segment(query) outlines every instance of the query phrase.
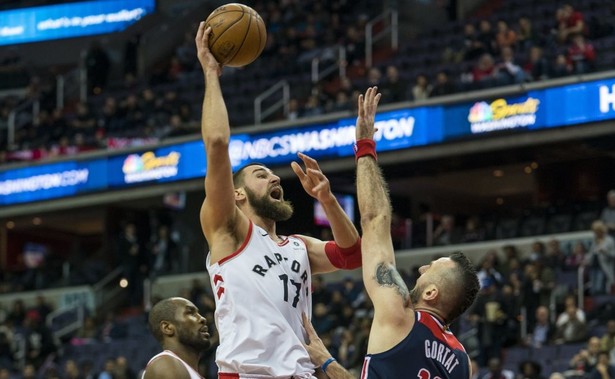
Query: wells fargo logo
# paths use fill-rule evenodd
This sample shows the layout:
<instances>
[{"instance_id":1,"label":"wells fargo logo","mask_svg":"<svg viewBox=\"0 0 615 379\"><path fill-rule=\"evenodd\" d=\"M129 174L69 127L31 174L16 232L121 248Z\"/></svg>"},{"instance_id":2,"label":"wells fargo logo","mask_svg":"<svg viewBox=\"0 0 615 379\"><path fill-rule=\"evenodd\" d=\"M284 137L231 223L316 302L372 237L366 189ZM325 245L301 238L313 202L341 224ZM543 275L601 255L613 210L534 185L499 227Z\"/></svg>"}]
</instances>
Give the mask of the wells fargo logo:
<instances>
[{"instance_id":1,"label":"wells fargo logo","mask_svg":"<svg viewBox=\"0 0 615 379\"><path fill-rule=\"evenodd\" d=\"M156 156L154 152L148 151L141 155L137 154L132 154L126 157L123 164L122 169L126 183L133 183L172 177L177 175L181 154L177 152L173 151L164 156Z\"/></svg>"},{"instance_id":2,"label":"wells fargo logo","mask_svg":"<svg viewBox=\"0 0 615 379\"><path fill-rule=\"evenodd\" d=\"M537 99L529 97L523 102L510 104L504 99L498 99L489 104L485 102L479 102L474 104L470 109L468 119L471 125L472 133L480 133L498 130L529 126L535 124L536 120L536 115L539 107L540 101Z\"/></svg>"}]
</instances>

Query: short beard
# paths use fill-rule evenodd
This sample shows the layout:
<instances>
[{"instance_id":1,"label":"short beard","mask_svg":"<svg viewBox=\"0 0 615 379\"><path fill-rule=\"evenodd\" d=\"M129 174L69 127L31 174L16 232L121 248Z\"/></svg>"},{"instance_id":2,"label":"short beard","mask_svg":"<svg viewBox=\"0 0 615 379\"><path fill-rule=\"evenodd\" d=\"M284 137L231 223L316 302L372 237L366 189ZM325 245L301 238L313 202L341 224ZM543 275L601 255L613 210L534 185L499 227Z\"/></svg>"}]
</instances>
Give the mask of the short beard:
<instances>
[{"instance_id":1,"label":"short beard","mask_svg":"<svg viewBox=\"0 0 615 379\"><path fill-rule=\"evenodd\" d=\"M261 217L275 221L275 222L288 220L293 214L293 207L291 201L285 200L278 202L271 200L268 194L258 198L255 193L248 188L244 188L249 202L257 215Z\"/></svg>"},{"instance_id":2,"label":"short beard","mask_svg":"<svg viewBox=\"0 0 615 379\"><path fill-rule=\"evenodd\" d=\"M189 347L198 352L203 352L208 349L211 345L210 339L203 339L199 332L197 335L191 334L178 327L177 331L178 335L178 339L181 344Z\"/></svg>"}]
</instances>

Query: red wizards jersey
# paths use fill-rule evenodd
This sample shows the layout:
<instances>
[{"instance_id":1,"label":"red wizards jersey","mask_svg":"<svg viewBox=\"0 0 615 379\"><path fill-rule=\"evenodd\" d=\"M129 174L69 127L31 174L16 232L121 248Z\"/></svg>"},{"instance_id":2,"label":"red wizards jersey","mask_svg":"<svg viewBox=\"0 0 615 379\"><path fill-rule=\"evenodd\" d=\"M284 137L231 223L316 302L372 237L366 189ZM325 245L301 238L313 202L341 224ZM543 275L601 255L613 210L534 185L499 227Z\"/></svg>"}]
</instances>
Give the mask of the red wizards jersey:
<instances>
[{"instance_id":1,"label":"red wizards jersey","mask_svg":"<svg viewBox=\"0 0 615 379\"><path fill-rule=\"evenodd\" d=\"M403 378L434 379L469 379L470 373L468 356L464 348L454 335L436 318L427 312L415 311L416 320L408 335L398 344L389 350L378 354L368 354L365 359L361 374L361 379L399 379Z\"/></svg>"}]
</instances>

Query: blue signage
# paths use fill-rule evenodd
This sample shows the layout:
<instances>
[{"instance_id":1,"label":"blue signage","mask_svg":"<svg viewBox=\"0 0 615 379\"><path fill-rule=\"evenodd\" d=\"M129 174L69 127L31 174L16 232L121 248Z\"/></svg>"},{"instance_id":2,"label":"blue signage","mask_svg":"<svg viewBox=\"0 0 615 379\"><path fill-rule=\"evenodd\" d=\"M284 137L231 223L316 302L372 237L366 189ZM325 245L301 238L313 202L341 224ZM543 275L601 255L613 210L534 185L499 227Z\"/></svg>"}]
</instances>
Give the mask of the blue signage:
<instances>
[{"instance_id":1,"label":"blue signage","mask_svg":"<svg viewBox=\"0 0 615 379\"><path fill-rule=\"evenodd\" d=\"M107 165L106 158L87 161L77 162L66 162L54 164L50 164L0 172L0 205L12 204L72 196L82 193L95 191L107 188L107 177L105 173Z\"/></svg>"},{"instance_id":2,"label":"blue signage","mask_svg":"<svg viewBox=\"0 0 615 379\"><path fill-rule=\"evenodd\" d=\"M381 112L376 117L378 152L392 151L463 139L471 139L503 132L528 131L615 119L615 79L609 79L530 91L522 95L485 99L459 104L429 106ZM188 142L129 154L115 155L104 158L43 165L0 172L0 204L12 204L71 196L87 192L124 188L149 183L162 183L204 177L206 168L206 159L202 140ZM345 118L326 123L253 134L237 134L230 137L229 154L233 170L252 161L258 161L272 166L286 164L297 159L296 153L302 152L320 159L330 159L352 156L355 137L355 118Z\"/></svg>"},{"instance_id":3,"label":"blue signage","mask_svg":"<svg viewBox=\"0 0 615 379\"><path fill-rule=\"evenodd\" d=\"M155 0L97 0L84 2L25 8L0 12L0 45L5 45L48 40L100 34L122 31L146 15L155 11Z\"/></svg>"},{"instance_id":4,"label":"blue signage","mask_svg":"<svg viewBox=\"0 0 615 379\"><path fill-rule=\"evenodd\" d=\"M109 186L115 188L151 182L169 182L205 176L205 154L202 140L132 154L110 157L108 167Z\"/></svg>"}]
</instances>

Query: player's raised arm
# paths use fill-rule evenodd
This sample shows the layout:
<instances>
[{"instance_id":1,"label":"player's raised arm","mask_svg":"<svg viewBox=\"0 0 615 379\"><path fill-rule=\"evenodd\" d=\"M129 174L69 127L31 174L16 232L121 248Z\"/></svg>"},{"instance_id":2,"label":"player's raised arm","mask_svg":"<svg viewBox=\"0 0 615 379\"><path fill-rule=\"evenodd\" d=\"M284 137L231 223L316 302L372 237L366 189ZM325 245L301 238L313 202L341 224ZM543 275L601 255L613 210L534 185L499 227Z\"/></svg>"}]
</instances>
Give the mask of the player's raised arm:
<instances>
[{"instance_id":1,"label":"player's raised arm","mask_svg":"<svg viewBox=\"0 0 615 379\"><path fill-rule=\"evenodd\" d=\"M222 93L219 78L221 67L209 50L208 43L210 28L205 29L205 23L201 22L195 39L198 57L202 67L205 78L205 93L202 112L201 130L206 152L207 168L205 183L206 197L202 206L200 218L204 234L210 246L213 263L233 252L247 232L249 225L247 218L242 217L235 204L234 188L232 176L232 170L228 150L230 138L230 129L227 110ZM230 230L229 225L234 225L233 236Z\"/></svg>"},{"instance_id":2,"label":"player's raised arm","mask_svg":"<svg viewBox=\"0 0 615 379\"><path fill-rule=\"evenodd\" d=\"M361 266L361 243L358 231L331 191L329 181L320 168L316 160L300 152L298 155L305 165L305 172L298 163L292 162L291 167L300 180L305 191L311 196L320 202L329 221L335 241L324 241L314 238L302 236L307 245L311 267L313 274L334 271L338 269L355 269Z\"/></svg>"},{"instance_id":3,"label":"player's raised arm","mask_svg":"<svg viewBox=\"0 0 615 379\"><path fill-rule=\"evenodd\" d=\"M391 206L387 186L376 158L374 135L375 131L375 114L380 97L376 87L372 87L359 97L358 106L359 113L356 124L357 190L358 202L361 218L362 238L363 276L366 289L374 305L375 312L370 339L369 350L383 351L378 346L382 347L381 341L388 344L392 341L394 346L398 341L400 335L398 327L414 320L406 312L409 303L409 290L396 269L394 251L391 236Z\"/></svg>"}]
</instances>

